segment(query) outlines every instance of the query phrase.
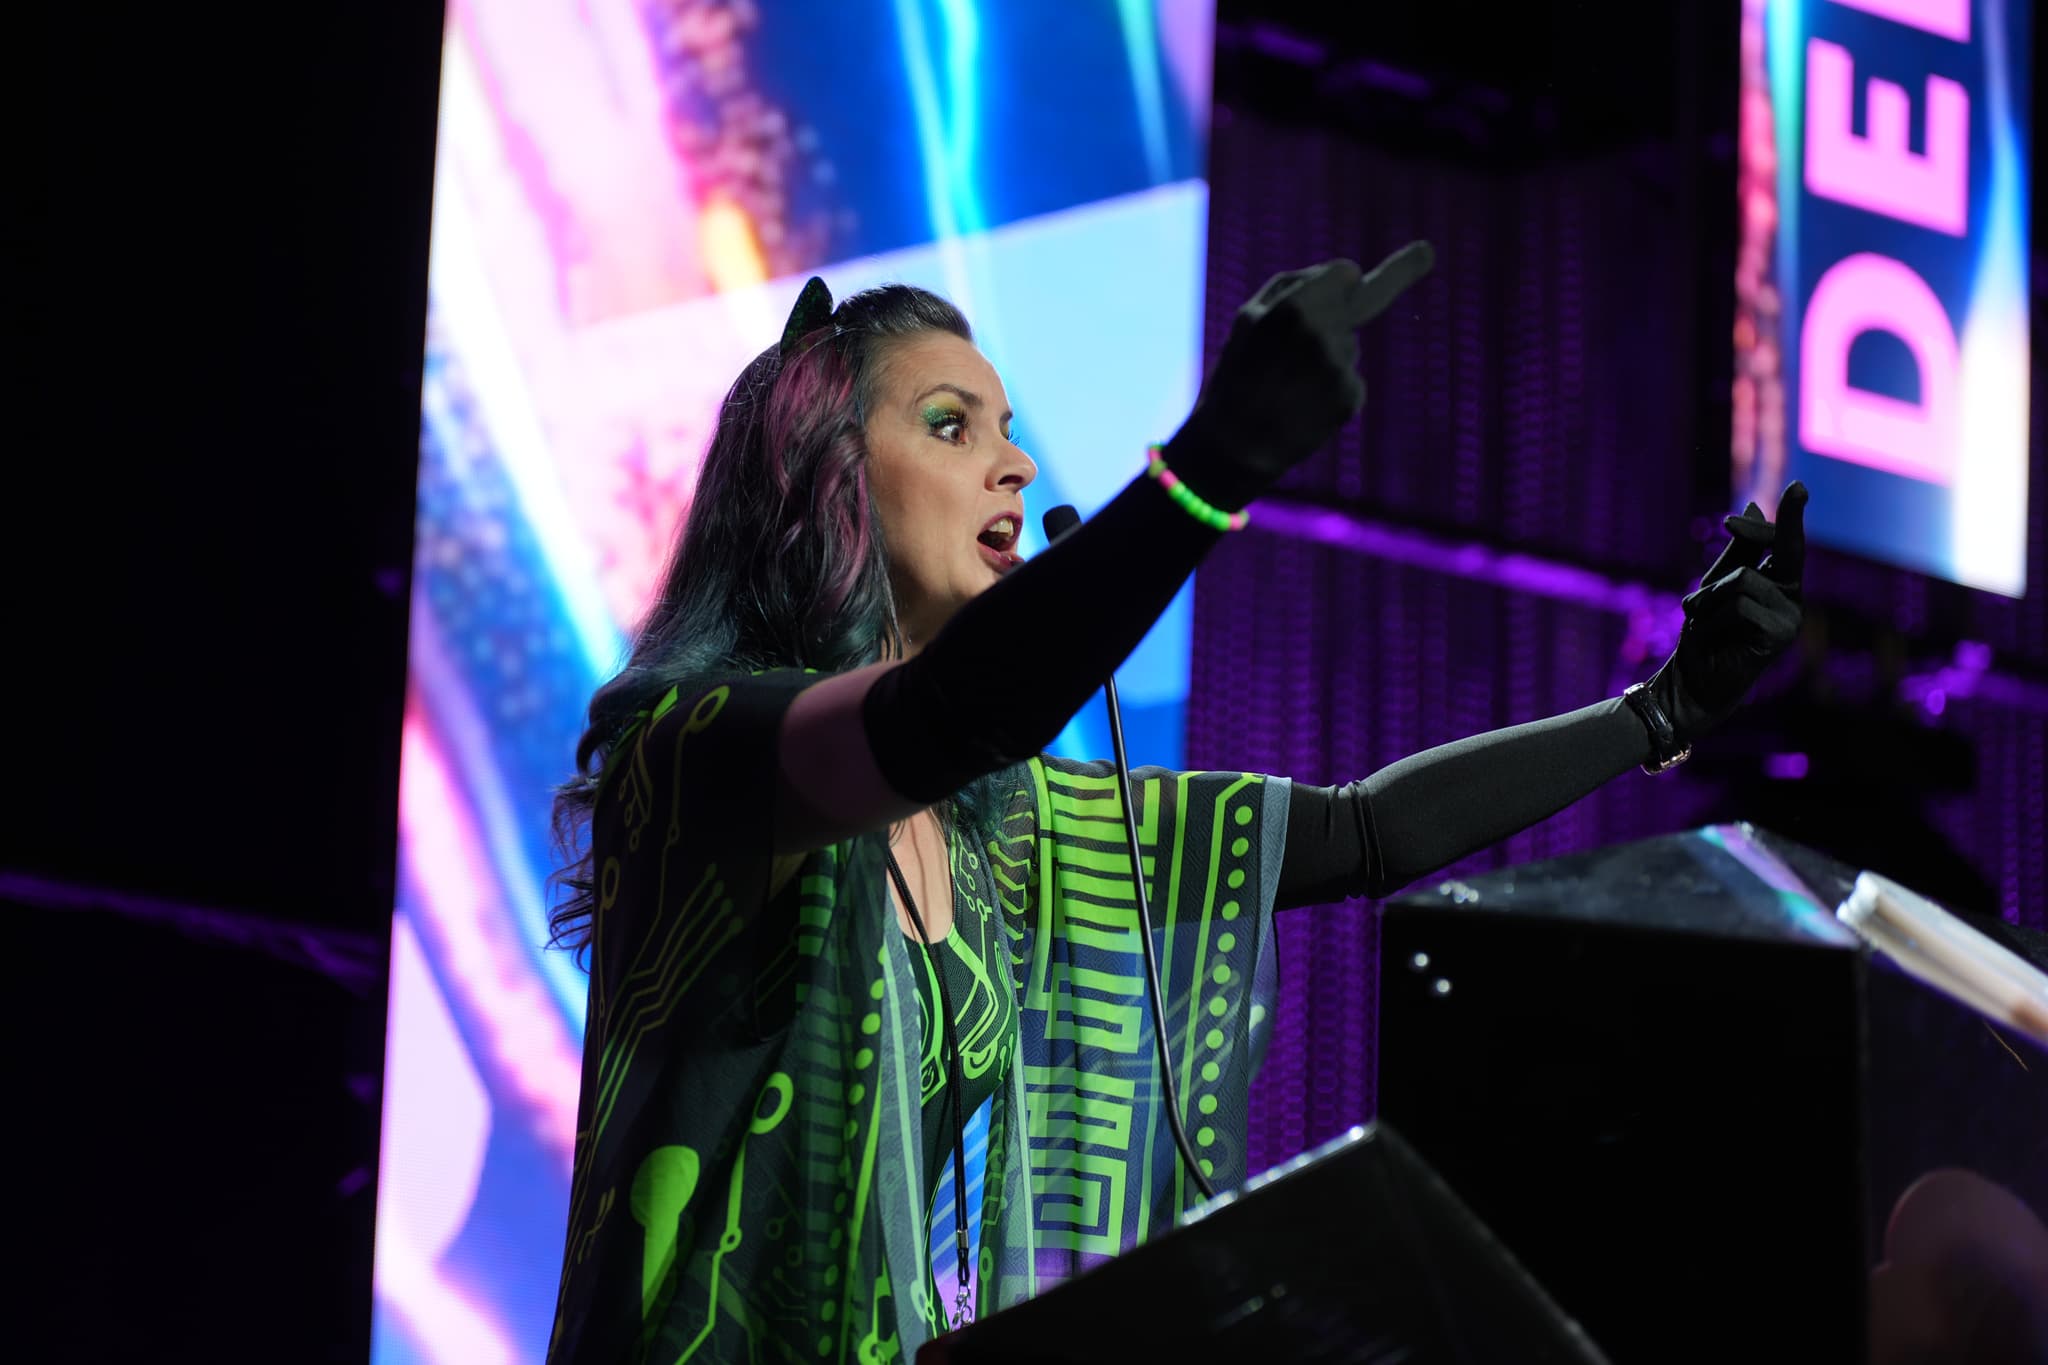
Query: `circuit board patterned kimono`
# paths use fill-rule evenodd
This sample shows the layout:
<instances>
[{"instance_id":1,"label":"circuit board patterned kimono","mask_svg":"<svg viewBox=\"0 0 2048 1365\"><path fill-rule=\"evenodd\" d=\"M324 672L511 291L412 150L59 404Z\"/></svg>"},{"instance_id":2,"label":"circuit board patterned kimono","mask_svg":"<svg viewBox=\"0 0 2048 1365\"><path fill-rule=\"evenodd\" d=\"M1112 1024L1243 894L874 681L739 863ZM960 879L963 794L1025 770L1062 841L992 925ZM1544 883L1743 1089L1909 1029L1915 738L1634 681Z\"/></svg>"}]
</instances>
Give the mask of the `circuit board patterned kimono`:
<instances>
[{"instance_id":1,"label":"circuit board patterned kimono","mask_svg":"<svg viewBox=\"0 0 2048 1365\"><path fill-rule=\"evenodd\" d=\"M599 894L571 1206L551 1361L906 1361L940 1326L929 1237L932 1190L921 1141L919 953L887 905L882 835L859 837L806 854L779 894L769 897L775 733L789 700L814 677L773 671L666 698L614 751L591 825ZM990 843L954 846L957 915L992 915L1016 1003L992 1102L975 1271L978 1312L994 1312L1164 1230L1200 1197L1181 1172L1161 1103L1126 846L1112 767L1039 757L1006 772L1003 823ZM1272 910L1288 811L1285 779L1152 769L1134 773L1137 818L1186 1129L1219 1189L1244 1180L1247 1091L1264 1044L1276 968ZM955 1285L954 1264L938 1265L939 1283Z\"/></svg>"}]
</instances>

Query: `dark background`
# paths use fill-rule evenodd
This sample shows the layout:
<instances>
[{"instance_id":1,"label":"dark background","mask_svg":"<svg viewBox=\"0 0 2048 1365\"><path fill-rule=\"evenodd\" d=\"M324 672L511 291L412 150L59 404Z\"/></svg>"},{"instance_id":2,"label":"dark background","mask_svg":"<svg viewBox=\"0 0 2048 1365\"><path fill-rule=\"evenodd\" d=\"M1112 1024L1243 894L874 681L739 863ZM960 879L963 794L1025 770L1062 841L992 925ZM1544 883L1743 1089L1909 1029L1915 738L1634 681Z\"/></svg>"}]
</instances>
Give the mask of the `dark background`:
<instances>
[{"instance_id":1,"label":"dark background","mask_svg":"<svg viewBox=\"0 0 2048 1365\"><path fill-rule=\"evenodd\" d=\"M25 1073L14 1089L11 1186L29 1195L12 1243L34 1269L14 1311L34 1360L366 1360L385 969L395 856L397 780L441 5L373 0L359 5L53 6L34 59L41 79L25 142L41 153L28 194L27 361L16 399L29 414L28 491L9 499L9 804L0 869L16 963L7 1038Z\"/></svg>"},{"instance_id":2,"label":"dark background","mask_svg":"<svg viewBox=\"0 0 2048 1365\"><path fill-rule=\"evenodd\" d=\"M0 864L14 947L15 1183L29 1193L16 1243L37 1268L21 1307L36 1359L362 1360L367 1349L374 1178L440 7L386 2L347 6L75 7L54 18L36 51L22 301L26 478L8 510L10 804ZM1735 3L1225 4L1219 19L1208 331L1274 269L1431 235L1443 256L1418 322L1368 349L1369 416L1289 484L1292 498L1682 591L1725 497L1732 258ZM1490 866L1743 812L1928 891L1996 912L2015 856L2038 925L2040 851L2011 813L2041 798L2041 715L1979 708L1932 730L1899 713L1883 684L1967 638L1990 642L1998 672L2038 690L2048 676L2047 592L2011 605L1862 561L1817 554L1810 638L1713 763L1655 787L1619 786L1475 862ZM1199 584L1190 757L1336 782L1431 743L1603 696L1617 625L1596 615L1255 532L1216 557ZM1359 905L1312 912L1287 926L1291 985L1254 1132L1255 1158L1277 1159L1369 1112L1376 920ZM1788 733L1826 762L1825 783L1787 794L1748 775ZM2020 843L1924 837L1926 789L1947 790L1948 822ZM2030 578L2047 582L2037 393Z\"/></svg>"}]
</instances>

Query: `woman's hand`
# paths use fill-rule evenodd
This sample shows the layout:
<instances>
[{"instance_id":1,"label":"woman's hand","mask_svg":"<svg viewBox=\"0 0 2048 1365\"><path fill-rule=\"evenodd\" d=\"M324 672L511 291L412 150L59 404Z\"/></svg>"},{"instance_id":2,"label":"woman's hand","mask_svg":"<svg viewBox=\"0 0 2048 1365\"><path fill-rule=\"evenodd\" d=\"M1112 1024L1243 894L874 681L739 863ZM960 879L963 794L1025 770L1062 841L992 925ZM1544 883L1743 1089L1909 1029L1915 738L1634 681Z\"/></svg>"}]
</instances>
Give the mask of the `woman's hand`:
<instances>
[{"instance_id":1,"label":"woman's hand","mask_svg":"<svg viewBox=\"0 0 2048 1365\"><path fill-rule=\"evenodd\" d=\"M1801 623L1800 598L1804 556L1803 512L1809 496L1803 483L1794 481L1781 496L1776 524L1767 521L1753 501L1741 515L1723 519L1732 539L1702 577L1700 587L1683 599L1684 622L1675 652L1647 685L1673 724L1680 745L1689 744L1724 720L1771 664L1797 636Z\"/></svg>"},{"instance_id":2,"label":"woman's hand","mask_svg":"<svg viewBox=\"0 0 2048 1365\"><path fill-rule=\"evenodd\" d=\"M1391 254L1367 275L1350 260L1335 260L1312 268L1278 274L1239 309L1221 353L1186 424L1167 446L1164 460L1202 499L1229 510L1239 509L1268 489L1280 476L1321 447L1364 406L1365 385L1357 373L1357 329L1376 317L1433 266L1433 248L1418 240Z\"/></svg>"}]
</instances>

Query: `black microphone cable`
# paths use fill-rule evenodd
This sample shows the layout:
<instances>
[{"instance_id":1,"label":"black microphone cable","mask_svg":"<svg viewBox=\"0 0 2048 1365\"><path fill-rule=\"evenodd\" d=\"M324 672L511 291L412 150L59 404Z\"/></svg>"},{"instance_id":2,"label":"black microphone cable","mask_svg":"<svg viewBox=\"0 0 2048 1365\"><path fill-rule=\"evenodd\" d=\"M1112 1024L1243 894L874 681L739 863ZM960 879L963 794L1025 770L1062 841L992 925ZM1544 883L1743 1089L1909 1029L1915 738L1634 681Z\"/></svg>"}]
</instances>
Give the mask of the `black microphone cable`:
<instances>
[{"instance_id":1,"label":"black microphone cable","mask_svg":"<svg viewBox=\"0 0 2048 1365\"><path fill-rule=\"evenodd\" d=\"M1184 1168L1205 1199L1214 1199L1215 1191L1200 1168L1183 1127L1167 1036L1167 1020L1160 974L1156 959L1141 849L1135 829L1134 804L1114 673L1105 682L1105 693L1125 828L1127 837L1155 1039L1168 1120ZM1042 523L1049 546L1081 523L1080 515L1072 505L1062 505L1045 512Z\"/></svg>"}]
</instances>

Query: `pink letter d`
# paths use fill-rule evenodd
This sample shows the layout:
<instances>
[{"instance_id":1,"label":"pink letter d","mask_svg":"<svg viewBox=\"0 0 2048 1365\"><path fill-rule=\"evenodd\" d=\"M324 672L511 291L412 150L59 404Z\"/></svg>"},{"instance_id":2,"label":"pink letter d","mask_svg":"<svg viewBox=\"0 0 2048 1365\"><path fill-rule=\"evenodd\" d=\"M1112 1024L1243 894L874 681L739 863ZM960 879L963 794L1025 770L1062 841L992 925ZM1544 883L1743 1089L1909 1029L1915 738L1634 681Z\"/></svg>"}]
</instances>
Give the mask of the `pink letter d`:
<instances>
[{"instance_id":1,"label":"pink letter d","mask_svg":"<svg viewBox=\"0 0 2048 1365\"><path fill-rule=\"evenodd\" d=\"M1948 484L1955 466L1959 359L1954 329L1940 303L1922 279L1905 265L1881 255L1863 253L1844 258L1822 276L1809 299L1802 322L1799 415L1801 444L1809 451L1916 479ZM1920 397L1917 404L1852 387L1848 380L1849 352L1856 337L1869 330L1883 330L1900 338L1908 347L1919 371Z\"/></svg>"}]
</instances>

